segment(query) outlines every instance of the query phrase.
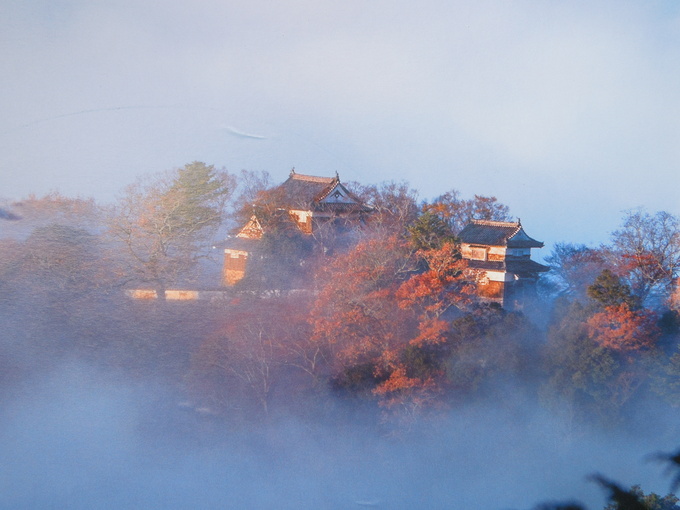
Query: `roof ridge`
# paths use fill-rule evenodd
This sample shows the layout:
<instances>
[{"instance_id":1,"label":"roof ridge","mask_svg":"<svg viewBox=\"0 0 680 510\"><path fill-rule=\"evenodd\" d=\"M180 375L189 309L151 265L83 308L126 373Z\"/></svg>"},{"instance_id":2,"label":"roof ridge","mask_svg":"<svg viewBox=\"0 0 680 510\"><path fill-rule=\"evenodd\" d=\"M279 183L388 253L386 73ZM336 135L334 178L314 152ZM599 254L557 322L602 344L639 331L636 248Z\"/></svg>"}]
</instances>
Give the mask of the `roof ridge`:
<instances>
[{"instance_id":1,"label":"roof ridge","mask_svg":"<svg viewBox=\"0 0 680 510\"><path fill-rule=\"evenodd\" d=\"M296 180L311 182L324 183L329 184L333 182L338 178L334 177L327 177L307 175L296 173L291 173L290 178Z\"/></svg>"},{"instance_id":2,"label":"roof ridge","mask_svg":"<svg viewBox=\"0 0 680 510\"><path fill-rule=\"evenodd\" d=\"M490 226L505 227L513 227L517 228L522 226L518 221L514 222L510 222L494 220L485 220L473 219L470 221L474 224Z\"/></svg>"},{"instance_id":3,"label":"roof ridge","mask_svg":"<svg viewBox=\"0 0 680 510\"><path fill-rule=\"evenodd\" d=\"M324 199L329 196L332 191L340 184L339 180L333 179L334 180L328 184L335 184L332 186L328 186L323 190L319 193L315 199L316 201L320 201Z\"/></svg>"}]
</instances>

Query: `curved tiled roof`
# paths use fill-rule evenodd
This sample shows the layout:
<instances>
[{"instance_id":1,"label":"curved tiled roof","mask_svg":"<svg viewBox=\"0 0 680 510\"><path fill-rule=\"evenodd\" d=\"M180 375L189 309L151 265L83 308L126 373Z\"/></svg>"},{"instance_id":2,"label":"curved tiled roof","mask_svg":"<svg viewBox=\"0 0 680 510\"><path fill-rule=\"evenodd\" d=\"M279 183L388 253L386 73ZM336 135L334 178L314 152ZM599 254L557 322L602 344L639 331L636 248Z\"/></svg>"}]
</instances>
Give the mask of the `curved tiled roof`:
<instances>
[{"instance_id":1,"label":"curved tiled roof","mask_svg":"<svg viewBox=\"0 0 680 510\"><path fill-rule=\"evenodd\" d=\"M291 172L290 177L283 183L273 190L278 207L297 208L307 208L313 203L318 200L318 196L322 195L335 182L335 178L328 178L312 176L308 176Z\"/></svg>"},{"instance_id":2,"label":"curved tiled roof","mask_svg":"<svg viewBox=\"0 0 680 510\"><path fill-rule=\"evenodd\" d=\"M482 220L473 220L459 233L459 237L462 243L495 246L504 246L516 248L538 248L543 247L543 243L532 238L527 235L519 221L515 222L494 221Z\"/></svg>"},{"instance_id":3,"label":"curved tiled roof","mask_svg":"<svg viewBox=\"0 0 680 510\"><path fill-rule=\"evenodd\" d=\"M360 199L354 195L342 185L338 176L332 177L323 177L300 174L292 171L288 179L270 192L270 196L278 207L303 210L337 210L354 209L358 206L362 209L370 209L362 203ZM339 188L343 196L348 198L351 203L345 202L322 202Z\"/></svg>"}]
</instances>

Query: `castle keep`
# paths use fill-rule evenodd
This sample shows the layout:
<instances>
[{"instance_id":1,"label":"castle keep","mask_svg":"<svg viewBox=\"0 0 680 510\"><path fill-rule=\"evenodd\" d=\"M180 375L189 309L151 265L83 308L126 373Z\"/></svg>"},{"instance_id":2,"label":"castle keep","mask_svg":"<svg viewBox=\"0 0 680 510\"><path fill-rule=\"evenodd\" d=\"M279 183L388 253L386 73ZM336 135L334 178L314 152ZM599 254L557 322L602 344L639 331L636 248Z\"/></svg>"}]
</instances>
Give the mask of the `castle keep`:
<instances>
[{"instance_id":1,"label":"castle keep","mask_svg":"<svg viewBox=\"0 0 680 510\"><path fill-rule=\"evenodd\" d=\"M462 257L468 261L469 272L476 282L479 296L484 299L509 308L517 308L535 293L535 285L540 272L549 271L548 267L531 260L531 248L543 248L543 243L532 238L525 233L520 221L512 222L474 220L459 233Z\"/></svg>"},{"instance_id":2,"label":"castle keep","mask_svg":"<svg viewBox=\"0 0 680 510\"><path fill-rule=\"evenodd\" d=\"M287 180L279 186L266 193L268 213L268 218L260 218L255 215L233 236L224 243L224 263L221 283L230 287L245 277L249 260L258 249L259 242L266 231L268 221L283 221L292 222L303 234L312 235L325 226L331 226L350 221L362 221L364 215L370 212L371 208L365 204L341 183L338 174L334 177L322 177L299 174L293 170Z\"/></svg>"}]
</instances>

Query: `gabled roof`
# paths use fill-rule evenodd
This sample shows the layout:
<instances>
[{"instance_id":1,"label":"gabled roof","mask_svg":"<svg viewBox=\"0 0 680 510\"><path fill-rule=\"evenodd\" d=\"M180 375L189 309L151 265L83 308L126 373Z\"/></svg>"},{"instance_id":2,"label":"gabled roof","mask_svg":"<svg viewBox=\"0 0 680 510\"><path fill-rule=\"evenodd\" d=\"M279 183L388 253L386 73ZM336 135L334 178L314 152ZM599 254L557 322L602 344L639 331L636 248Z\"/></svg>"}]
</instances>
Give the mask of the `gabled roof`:
<instances>
[{"instance_id":1,"label":"gabled roof","mask_svg":"<svg viewBox=\"0 0 680 510\"><path fill-rule=\"evenodd\" d=\"M506 246L512 248L541 248L545 244L528 236L519 221L515 222L492 221L482 220L473 220L460 232L459 237L462 243L479 245L498 246Z\"/></svg>"},{"instance_id":2,"label":"gabled roof","mask_svg":"<svg viewBox=\"0 0 680 510\"><path fill-rule=\"evenodd\" d=\"M293 170L288 179L274 190L276 197L279 206L291 208L306 208L318 200L322 196L337 182L335 178L330 178L304 175L295 173Z\"/></svg>"},{"instance_id":3,"label":"gabled roof","mask_svg":"<svg viewBox=\"0 0 680 510\"><path fill-rule=\"evenodd\" d=\"M277 206L291 210L335 210L352 209L371 210L360 199L353 194L341 183L338 174L334 177L324 177L299 174L293 170L287 180L279 186L273 189L270 193Z\"/></svg>"},{"instance_id":4,"label":"gabled roof","mask_svg":"<svg viewBox=\"0 0 680 510\"><path fill-rule=\"evenodd\" d=\"M241 228L235 236L239 238L254 239L260 239L264 232L264 230L258 218L254 214L242 229Z\"/></svg>"},{"instance_id":5,"label":"gabled roof","mask_svg":"<svg viewBox=\"0 0 680 510\"><path fill-rule=\"evenodd\" d=\"M263 217L252 215L248 221L244 226L231 231L227 238L234 238L254 240L256 241L261 239L265 232L272 229L275 230L288 227L295 228L296 223L289 213L283 209L276 209L270 214Z\"/></svg>"}]
</instances>

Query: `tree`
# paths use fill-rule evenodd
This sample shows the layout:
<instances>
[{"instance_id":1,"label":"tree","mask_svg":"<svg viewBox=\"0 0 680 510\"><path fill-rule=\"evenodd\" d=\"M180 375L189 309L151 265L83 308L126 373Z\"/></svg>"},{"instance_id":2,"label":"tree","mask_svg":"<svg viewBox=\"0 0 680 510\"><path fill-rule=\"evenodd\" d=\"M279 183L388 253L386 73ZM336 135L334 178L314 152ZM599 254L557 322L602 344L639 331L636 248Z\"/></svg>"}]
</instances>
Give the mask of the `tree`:
<instances>
[{"instance_id":1,"label":"tree","mask_svg":"<svg viewBox=\"0 0 680 510\"><path fill-rule=\"evenodd\" d=\"M250 218L254 214L258 204L267 191L271 190L271 177L269 173L265 171L256 171L242 170L236 179L236 197L233 204L234 218L239 226L244 225Z\"/></svg>"},{"instance_id":2,"label":"tree","mask_svg":"<svg viewBox=\"0 0 680 510\"><path fill-rule=\"evenodd\" d=\"M454 234L458 234L464 227L474 219L485 220L506 221L510 220L509 207L499 202L496 197L488 197L480 195L475 195L473 199L464 200L460 198L460 193L456 190L451 190L435 198L432 202L423 206L423 211L435 214L448 223Z\"/></svg>"},{"instance_id":3,"label":"tree","mask_svg":"<svg viewBox=\"0 0 680 510\"><path fill-rule=\"evenodd\" d=\"M129 280L152 283L161 294L169 284L195 266L200 258L205 257L212 237L222 222L225 206L233 190L233 179L229 174L200 162L193 162L169 174L156 176L147 181L141 181L127 188L109 220L109 232L124 248L127 253L125 275Z\"/></svg>"},{"instance_id":4,"label":"tree","mask_svg":"<svg viewBox=\"0 0 680 510\"><path fill-rule=\"evenodd\" d=\"M585 510L585 508L580 504L576 502L568 502L564 503L554 502L548 503L543 503L535 507L533 510Z\"/></svg>"},{"instance_id":5,"label":"tree","mask_svg":"<svg viewBox=\"0 0 680 510\"><path fill-rule=\"evenodd\" d=\"M601 251L582 244L578 245L569 243L556 243L551 253L545 260L552 270L546 276L554 285L558 294L578 299L585 296L587 288L606 267L606 261Z\"/></svg>"},{"instance_id":6,"label":"tree","mask_svg":"<svg viewBox=\"0 0 680 510\"><path fill-rule=\"evenodd\" d=\"M65 196L57 192L51 192L42 196L30 195L26 198L12 204L13 208L20 212L21 219L30 222L37 227L55 223L82 228L90 229L99 226L97 222L102 219L100 209L92 198L74 198Z\"/></svg>"},{"instance_id":7,"label":"tree","mask_svg":"<svg viewBox=\"0 0 680 510\"><path fill-rule=\"evenodd\" d=\"M277 368L281 360L271 325L255 308L249 311L238 309L233 311L236 319L228 322L207 338L193 355L189 379L194 394L201 404L214 406L223 409L230 405L239 408L253 404L267 414L271 391Z\"/></svg>"},{"instance_id":8,"label":"tree","mask_svg":"<svg viewBox=\"0 0 680 510\"><path fill-rule=\"evenodd\" d=\"M19 217L19 216L6 209L0 207L0 220L16 221L22 218Z\"/></svg>"},{"instance_id":9,"label":"tree","mask_svg":"<svg viewBox=\"0 0 680 510\"><path fill-rule=\"evenodd\" d=\"M312 314L313 338L327 346L335 373L341 373L347 366L376 362L383 353L394 348L413 327L409 322L406 311L400 309L393 295L400 282L404 281L416 266L405 243L394 237L370 239L360 243L350 252L338 256L320 269L317 279L319 289Z\"/></svg>"},{"instance_id":10,"label":"tree","mask_svg":"<svg viewBox=\"0 0 680 510\"><path fill-rule=\"evenodd\" d=\"M35 350L28 358L33 360L38 367L43 357L49 363L67 353L71 354L86 346L88 351L98 340L98 323L103 314L110 315L111 289L115 282L111 273L105 250L99 237L82 229L64 225L54 224L36 228L24 242L4 240L0 244L3 257L0 266L0 327L4 335L3 347L15 343L10 356L18 358L30 351Z\"/></svg>"},{"instance_id":11,"label":"tree","mask_svg":"<svg viewBox=\"0 0 680 510\"><path fill-rule=\"evenodd\" d=\"M677 504L680 500L672 492L663 497L653 492L645 494L639 485L634 485L627 490L617 483L598 473L589 476L588 480L595 482L606 492L609 503L603 510L680 510ZM584 506L576 502L567 502L563 503L552 502L540 504L533 510L587 510ZM676 454L655 454L656 459L667 461L677 466L680 455ZM671 492L676 488L675 482L671 488Z\"/></svg>"},{"instance_id":12,"label":"tree","mask_svg":"<svg viewBox=\"0 0 680 510\"><path fill-rule=\"evenodd\" d=\"M379 405L385 409L392 418L396 420L402 429L409 430L419 416L429 408L436 407L438 403L437 398L442 390L433 377L410 377L407 372L407 368L400 363L394 367L388 377L377 385L373 391L380 399Z\"/></svg>"},{"instance_id":13,"label":"tree","mask_svg":"<svg viewBox=\"0 0 680 510\"><path fill-rule=\"evenodd\" d=\"M418 192L405 181L400 182L390 181L374 185L364 185L354 182L348 183L347 187L365 203L371 206L373 210L369 218L369 222L373 230L382 230L389 234L401 235L404 231L418 216Z\"/></svg>"},{"instance_id":14,"label":"tree","mask_svg":"<svg viewBox=\"0 0 680 510\"><path fill-rule=\"evenodd\" d=\"M454 393L459 398L471 397L486 389L499 378L510 377L519 382L532 379L536 375L538 365L537 346L541 343L538 331L525 316L519 313L508 312L496 304L478 306L451 322L449 337L448 355L445 360L448 379Z\"/></svg>"},{"instance_id":15,"label":"tree","mask_svg":"<svg viewBox=\"0 0 680 510\"><path fill-rule=\"evenodd\" d=\"M626 302L618 305L604 307L603 311L596 313L589 318L587 322L588 331L592 339L602 346L620 352L632 352L651 349L655 346L660 335L660 331L656 324L657 320L656 316L647 310L632 310Z\"/></svg>"},{"instance_id":16,"label":"tree","mask_svg":"<svg viewBox=\"0 0 680 510\"><path fill-rule=\"evenodd\" d=\"M429 392L429 383L405 373L401 352L418 333L417 317L412 307L400 305L397 291L402 283L414 274L418 264L404 239L391 236L362 241L349 253L338 256L321 270L317 280L319 289L311 316L313 332L312 339L322 345L328 361L333 386L344 393L371 399L377 398L387 412L412 417L414 412Z\"/></svg>"},{"instance_id":17,"label":"tree","mask_svg":"<svg viewBox=\"0 0 680 510\"><path fill-rule=\"evenodd\" d=\"M548 341L544 351L544 365L548 378L542 390L542 396L549 404L566 413L569 421L577 419L608 421L617 418L621 400L626 400L618 395L617 378L622 369L622 363L612 351L594 341L588 333L586 322L590 316L590 309L577 302L570 302L559 309L549 328L547 336Z\"/></svg>"},{"instance_id":18,"label":"tree","mask_svg":"<svg viewBox=\"0 0 680 510\"><path fill-rule=\"evenodd\" d=\"M601 486L609 492L609 498L612 502L603 509L606 510L680 510L680 506L676 504L679 500L674 494L670 493L663 497L658 494L654 493L645 494L639 485L635 485L626 491L616 484L600 476L594 478Z\"/></svg>"},{"instance_id":19,"label":"tree","mask_svg":"<svg viewBox=\"0 0 680 510\"><path fill-rule=\"evenodd\" d=\"M386 413L400 422L410 424L416 415L440 402L446 381L444 366L436 359L445 352L451 325L444 315L451 307L466 308L472 300L472 289L463 279L464 263L456 244L444 241L438 248L422 249L414 253L407 238L392 236L363 241L353 250L336 258L322 270L318 278L319 290L311 317L313 328L313 339L325 345L336 387L359 394L376 397Z\"/></svg>"},{"instance_id":20,"label":"tree","mask_svg":"<svg viewBox=\"0 0 680 510\"><path fill-rule=\"evenodd\" d=\"M677 408L680 407L680 350L677 350L670 358L663 361L659 370L654 372L653 377L655 383L653 387L654 391L659 394L672 406Z\"/></svg>"},{"instance_id":21,"label":"tree","mask_svg":"<svg viewBox=\"0 0 680 510\"><path fill-rule=\"evenodd\" d=\"M229 407L258 410L265 415L269 413L273 391L286 375L288 366L303 370L308 374L316 367L307 363L313 360L300 358L300 348L304 346L304 339L309 337L305 306L299 306L298 300L286 298L272 299L255 299L238 303L230 308L228 319L203 341L192 357L189 379L192 392L200 402L223 410ZM286 400L294 396L294 390L288 383Z\"/></svg>"},{"instance_id":22,"label":"tree","mask_svg":"<svg viewBox=\"0 0 680 510\"><path fill-rule=\"evenodd\" d=\"M608 498L612 503L605 508L605 510L649 510L648 506L640 500L641 490L638 494L633 490L628 491L624 489L616 483L598 474L590 475L589 479L599 484L604 490L608 492Z\"/></svg>"},{"instance_id":23,"label":"tree","mask_svg":"<svg viewBox=\"0 0 680 510\"><path fill-rule=\"evenodd\" d=\"M443 317L450 308L466 309L472 302L473 287L463 279L464 263L457 245L449 240L437 248L419 250L416 255L424 264L424 268L415 272L402 282L390 298L396 299L398 307L406 312L412 327L394 348L382 356L382 363L377 365L376 372L381 378L373 392L380 397L380 405L387 409L403 424L410 425L421 412L442 403L439 398L448 383L444 366L444 359L451 346L447 345L451 332L451 323Z\"/></svg>"},{"instance_id":24,"label":"tree","mask_svg":"<svg viewBox=\"0 0 680 510\"><path fill-rule=\"evenodd\" d=\"M466 265L461 256L458 246L451 242L445 242L439 249L419 250L416 254L425 264L425 270L414 274L400 285L395 295L399 302L400 309L410 309L417 319L418 335L409 342L413 344L436 343L443 342L450 324L441 318L450 308L455 307L465 309L472 303L475 290L473 285L466 281L463 277L463 271Z\"/></svg>"},{"instance_id":25,"label":"tree","mask_svg":"<svg viewBox=\"0 0 680 510\"><path fill-rule=\"evenodd\" d=\"M643 303L650 294L657 293L667 296L680 269L680 222L678 218L664 211L660 211L654 214L639 210L626 213L622 228L612 233L612 254L621 273L626 275L633 292Z\"/></svg>"},{"instance_id":26,"label":"tree","mask_svg":"<svg viewBox=\"0 0 680 510\"><path fill-rule=\"evenodd\" d=\"M625 417L625 410L634 410L634 404L647 388L645 384L650 378L650 366L654 365L658 350L656 346L660 333L655 315L646 309L632 309L624 300L608 306L571 302L561 306L548 331L548 343L544 352L545 366L549 378L543 391L544 397L558 397L557 402L567 403L573 417L588 419L597 418L605 423Z\"/></svg>"},{"instance_id":27,"label":"tree","mask_svg":"<svg viewBox=\"0 0 680 510\"><path fill-rule=\"evenodd\" d=\"M29 195L28 197L11 204L12 211L7 211L9 217L5 216L3 219L15 220L2 222L3 236L18 239L25 239L37 228L56 224L81 229L93 234L100 233L102 229L103 212L93 199L67 197L57 192L52 192L42 196Z\"/></svg>"},{"instance_id":28,"label":"tree","mask_svg":"<svg viewBox=\"0 0 680 510\"><path fill-rule=\"evenodd\" d=\"M606 307L617 307L625 303L630 308L639 308L639 300L632 294L630 286L622 282L620 278L609 269L605 269L600 274L588 288L587 291L588 296L600 305Z\"/></svg>"},{"instance_id":29,"label":"tree","mask_svg":"<svg viewBox=\"0 0 680 510\"><path fill-rule=\"evenodd\" d=\"M438 216L430 212L424 212L407 228L409 239L414 250L430 250L440 248L445 242L454 243L455 237L448 223L443 220Z\"/></svg>"},{"instance_id":30,"label":"tree","mask_svg":"<svg viewBox=\"0 0 680 510\"><path fill-rule=\"evenodd\" d=\"M630 287L621 281L621 279L609 270L605 269L588 289L588 296L604 308L592 315L587 321L587 325L590 336L599 344L615 351L628 352L649 349L655 346L661 334L661 330L657 326L658 318L650 311L640 307L638 298L632 294Z\"/></svg>"}]
</instances>

